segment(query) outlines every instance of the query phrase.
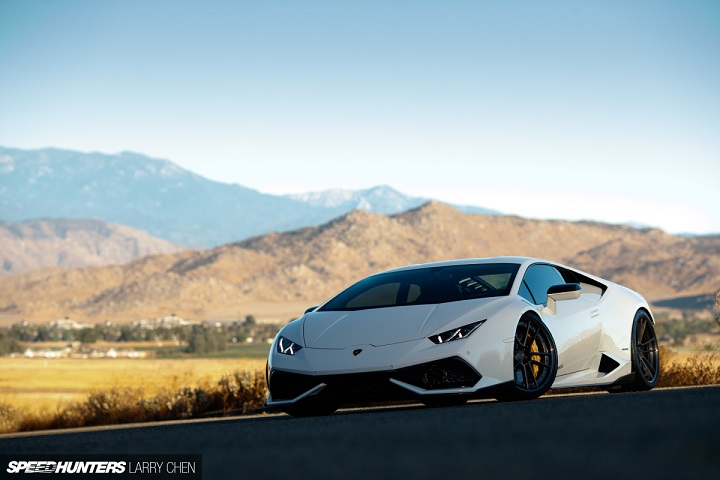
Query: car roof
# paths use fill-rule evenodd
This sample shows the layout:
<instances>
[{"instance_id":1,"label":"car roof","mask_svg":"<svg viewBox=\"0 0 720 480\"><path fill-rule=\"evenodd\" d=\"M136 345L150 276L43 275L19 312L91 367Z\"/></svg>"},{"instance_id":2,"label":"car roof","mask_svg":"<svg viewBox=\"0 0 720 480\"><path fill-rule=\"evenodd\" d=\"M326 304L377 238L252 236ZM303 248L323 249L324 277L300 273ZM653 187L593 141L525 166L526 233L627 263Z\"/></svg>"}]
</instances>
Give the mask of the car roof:
<instances>
[{"instance_id":1,"label":"car roof","mask_svg":"<svg viewBox=\"0 0 720 480\"><path fill-rule=\"evenodd\" d=\"M505 263L511 263L520 265L539 262L555 264L556 262L530 257L508 256L501 256L499 257L475 258L460 259L410 265L400 267L378 273L384 273L405 271L425 268L464 265L482 264Z\"/></svg>"}]
</instances>

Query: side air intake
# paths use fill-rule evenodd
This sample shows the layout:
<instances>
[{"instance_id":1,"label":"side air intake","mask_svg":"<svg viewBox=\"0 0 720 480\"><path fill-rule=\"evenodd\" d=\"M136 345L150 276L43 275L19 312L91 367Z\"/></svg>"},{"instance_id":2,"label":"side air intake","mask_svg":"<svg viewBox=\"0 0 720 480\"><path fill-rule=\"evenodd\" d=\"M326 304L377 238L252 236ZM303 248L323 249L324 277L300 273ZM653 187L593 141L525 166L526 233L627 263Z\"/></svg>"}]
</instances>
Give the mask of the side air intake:
<instances>
[{"instance_id":1,"label":"side air intake","mask_svg":"<svg viewBox=\"0 0 720 480\"><path fill-rule=\"evenodd\" d=\"M598 370L601 373L607 374L611 372L617 368L620 364L608 356L604 354L601 355L601 360L599 365Z\"/></svg>"}]
</instances>

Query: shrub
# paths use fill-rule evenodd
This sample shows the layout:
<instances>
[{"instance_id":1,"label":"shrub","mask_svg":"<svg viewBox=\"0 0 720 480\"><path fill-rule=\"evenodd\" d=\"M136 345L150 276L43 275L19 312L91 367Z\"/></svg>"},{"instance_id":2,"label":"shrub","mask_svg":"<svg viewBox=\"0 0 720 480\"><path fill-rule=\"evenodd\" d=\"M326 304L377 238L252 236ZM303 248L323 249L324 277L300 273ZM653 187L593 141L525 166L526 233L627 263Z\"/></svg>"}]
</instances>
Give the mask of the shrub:
<instances>
[{"instance_id":1,"label":"shrub","mask_svg":"<svg viewBox=\"0 0 720 480\"><path fill-rule=\"evenodd\" d=\"M226 340L224 334L216 329L207 328L207 326L193 326L192 330L187 340L188 342L187 352L194 354L205 354L225 351L226 347Z\"/></svg>"},{"instance_id":2,"label":"shrub","mask_svg":"<svg viewBox=\"0 0 720 480\"><path fill-rule=\"evenodd\" d=\"M10 335L5 332L0 330L0 355L6 355L12 353L16 353L24 351L16 339L11 337Z\"/></svg>"},{"instance_id":3,"label":"shrub","mask_svg":"<svg viewBox=\"0 0 720 480\"><path fill-rule=\"evenodd\" d=\"M17 409L11 405L1 402L0 403L0 433L5 432L11 432L17 430Z\"/></svg>"}]
</instances>

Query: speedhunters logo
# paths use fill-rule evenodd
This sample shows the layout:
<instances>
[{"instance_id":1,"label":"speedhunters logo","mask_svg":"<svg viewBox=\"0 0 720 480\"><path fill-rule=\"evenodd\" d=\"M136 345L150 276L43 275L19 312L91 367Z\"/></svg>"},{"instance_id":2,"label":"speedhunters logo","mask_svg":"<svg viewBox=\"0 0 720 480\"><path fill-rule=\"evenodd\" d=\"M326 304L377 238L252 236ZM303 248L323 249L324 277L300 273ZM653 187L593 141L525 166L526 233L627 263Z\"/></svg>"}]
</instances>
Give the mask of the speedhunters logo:
<instances>
[{"instance_id":1,"label":"speedhunters logo","mask_svg":"<svg viewBox=\"0 0 720 480\"><path fill-rule=\"evenodd\" d=\"M68 461L63 462L47 461L10 461L8 464L7 473L85 473L102 474L106 473L115 474L123 474L126 470L126 462L120 462L100 461L96 462Z\"/></svg>"},{"instance_id":2,"label":"speedhunters logo","mask_svg":"<svg viewBox=\"0 0 720 480\"><path fill-rule=\"evenodd\" d=\"M109 475L113 477L151 478L156 479L169 478L202 479L202 455L146 455L64 455L0 455L0 477L9 478L31 474L42 474L45 478L64 477L71 476L76 477L96 478L100 475Z\"/></svg>"}]
</instances>

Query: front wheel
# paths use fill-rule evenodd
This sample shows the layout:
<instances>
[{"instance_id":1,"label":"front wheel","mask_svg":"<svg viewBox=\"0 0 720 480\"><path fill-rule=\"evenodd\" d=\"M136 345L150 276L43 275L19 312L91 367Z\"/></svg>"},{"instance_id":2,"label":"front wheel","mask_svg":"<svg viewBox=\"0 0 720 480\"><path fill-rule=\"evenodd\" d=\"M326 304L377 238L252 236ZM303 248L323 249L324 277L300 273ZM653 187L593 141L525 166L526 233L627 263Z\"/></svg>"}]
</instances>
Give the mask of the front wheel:
<instances>
[{"instance_id":1,"label":"front wheel","mask_svg":"<svg viewBox=\"0 0 720 480\"><path fill-rule=\"evenodd\" d=\"M549 390L555 379L557 372L558 358L555 344L551 334L540 318L530 313L527 313L521 317L516 330L514 344L513 365L514 381L509 388L497 396L499 401L526 400L537 398Z\"/></svg>"}]
</instances>

